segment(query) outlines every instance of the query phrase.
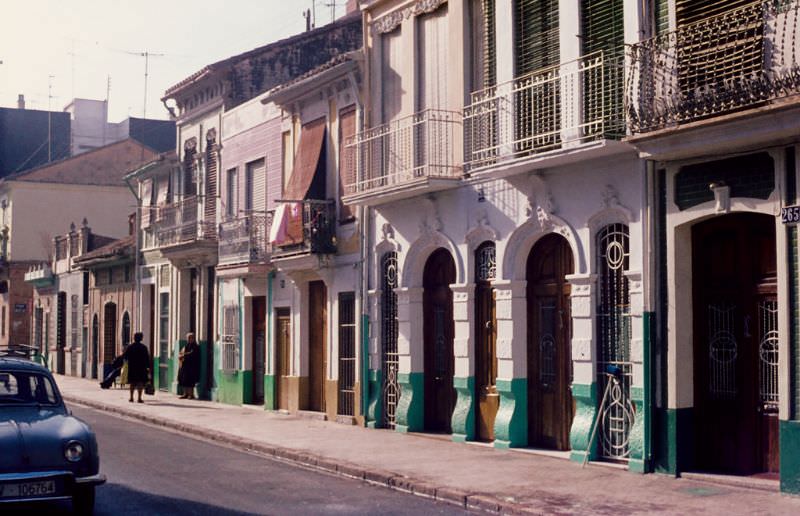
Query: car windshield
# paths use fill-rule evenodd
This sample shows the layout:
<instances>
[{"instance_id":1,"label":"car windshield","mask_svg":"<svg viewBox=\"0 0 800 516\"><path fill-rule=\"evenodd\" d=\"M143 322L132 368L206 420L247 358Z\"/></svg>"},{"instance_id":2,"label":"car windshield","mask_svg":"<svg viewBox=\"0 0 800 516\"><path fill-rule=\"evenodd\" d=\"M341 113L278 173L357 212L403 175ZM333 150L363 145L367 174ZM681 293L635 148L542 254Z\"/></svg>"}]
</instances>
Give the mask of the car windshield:
<instances>
[{"instance_id":1,"label":"car windshield","mask_svg":"<svg viewBox=\"0 0 800 516\"><path fill-rule=\"evenodd\" d=\"M51 380L45 375L34 372L22 371L0 371L0 406L15 404L42 404L55 405L58 401L55 389Z\"/></svg>"}]
</instances>

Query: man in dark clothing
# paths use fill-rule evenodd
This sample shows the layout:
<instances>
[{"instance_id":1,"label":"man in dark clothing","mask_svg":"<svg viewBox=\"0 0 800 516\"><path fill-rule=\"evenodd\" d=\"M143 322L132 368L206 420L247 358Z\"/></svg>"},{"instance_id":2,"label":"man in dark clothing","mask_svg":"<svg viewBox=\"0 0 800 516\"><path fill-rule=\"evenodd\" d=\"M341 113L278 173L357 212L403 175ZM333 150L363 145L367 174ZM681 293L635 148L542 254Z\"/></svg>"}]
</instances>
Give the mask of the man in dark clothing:
<instances>
[{"instance_id":1,"label":"man in dark clothing","mask_svg":"<svg viewBox=\"0 0 800 516\"><path fill-rule=\"evenodd\" d=\"M130 395L129 402L133 402L134 389L138 391L138 402L143 404L142 392L149 379L150 363L150 357L147 347L142 343L143 335L140 331L134 334L134 342L128 346L123 355L128 364L128 381L130 388Z\"/></svg>"}]
</instances>

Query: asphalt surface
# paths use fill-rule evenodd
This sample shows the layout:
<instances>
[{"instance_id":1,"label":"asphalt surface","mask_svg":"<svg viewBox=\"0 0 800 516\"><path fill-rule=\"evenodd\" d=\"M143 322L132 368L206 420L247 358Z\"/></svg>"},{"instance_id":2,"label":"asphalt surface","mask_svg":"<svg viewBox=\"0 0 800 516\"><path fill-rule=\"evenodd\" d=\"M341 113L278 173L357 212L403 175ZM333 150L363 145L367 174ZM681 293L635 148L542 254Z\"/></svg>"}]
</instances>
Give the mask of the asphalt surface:
<instances>
[{"instance_id":1,"label":"asphalt surface","mask_svg":"<svg viewBox=\"0 0 800 516\"><path fill-rule=\"evenodd\" d=\"M333 476L156 428L133 421L107 415L92 409L72 406L74 414L88 422L97 434L101 459L101 470L108 478L107 484L98 488L95 515L145 515L340 514L465 514L464 510L454 506L368 484L362 481ZM71 504L67 502L0 508L2 514L47 515L71 514Z\"/></svg>"}]
</instances>

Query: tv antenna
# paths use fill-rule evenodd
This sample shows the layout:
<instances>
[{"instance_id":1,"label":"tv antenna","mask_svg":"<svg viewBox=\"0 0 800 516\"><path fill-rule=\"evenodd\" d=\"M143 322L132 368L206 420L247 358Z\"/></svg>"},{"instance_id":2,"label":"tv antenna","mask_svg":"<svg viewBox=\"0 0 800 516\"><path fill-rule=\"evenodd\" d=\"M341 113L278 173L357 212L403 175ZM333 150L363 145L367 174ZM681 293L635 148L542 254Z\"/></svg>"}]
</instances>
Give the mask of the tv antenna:
<instances>
[{"instance_id":1,"label":"tv antenna","mask_svg":"<svg viewBox=\"0 0 800 516\"><path fill-rule=\"evenodd\" d=\"M144 95L143 114L143 118L146 118L147 98L147 91L149 71L149 57L163 57L167 55L163 53L156 53L147 51L137 52L133 52L125 51L125 53L145 58L144 79Z\"/></svg>"}]
</instances>

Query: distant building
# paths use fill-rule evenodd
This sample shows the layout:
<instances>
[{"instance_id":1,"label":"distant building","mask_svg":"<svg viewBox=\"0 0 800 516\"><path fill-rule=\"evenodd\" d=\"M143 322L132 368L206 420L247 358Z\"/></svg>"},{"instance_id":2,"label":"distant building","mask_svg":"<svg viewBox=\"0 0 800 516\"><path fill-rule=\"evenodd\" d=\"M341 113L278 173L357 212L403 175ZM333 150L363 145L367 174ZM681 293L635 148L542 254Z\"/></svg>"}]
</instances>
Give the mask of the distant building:
<instances>
[{"instance_id":1,"label":"distant building","mask_svg":"<svg viewBox=\"0 0 800 516\"><path fill-rule=\"evenodd\" d=\"M38 110L29 110L24 108L24 99L20 99L19 108L0 108L0 177L37 167L52 161L60 160L70 155L70 142L71 138L70 117L69 113Z\"/></svg>"}]
</instances>

